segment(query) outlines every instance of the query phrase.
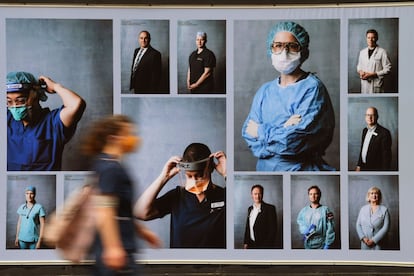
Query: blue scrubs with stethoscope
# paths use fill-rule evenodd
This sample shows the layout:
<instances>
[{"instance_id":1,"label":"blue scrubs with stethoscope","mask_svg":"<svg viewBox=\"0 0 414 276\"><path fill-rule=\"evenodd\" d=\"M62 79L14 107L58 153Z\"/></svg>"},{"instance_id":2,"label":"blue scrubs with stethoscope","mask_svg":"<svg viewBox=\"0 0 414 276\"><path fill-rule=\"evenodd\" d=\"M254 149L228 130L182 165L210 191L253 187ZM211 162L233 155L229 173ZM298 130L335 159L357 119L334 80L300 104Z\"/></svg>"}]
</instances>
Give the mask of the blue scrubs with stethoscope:
<instances>
[{"instance_id":1,"label":"blue scrubs with stethoscope","mask_svg":"<svg viewBox=\"0 0 414 276\"><path fill-rule=\"evenodd\" d=\"M20 217L20 230L18 234L19 244L20 249L36 249L36 244L39 238L40 226L40 217L45 217L46 213L42 205L35 203L30 209L26 203L18 207L17 213Z\"/></svg>"}]
</instances>

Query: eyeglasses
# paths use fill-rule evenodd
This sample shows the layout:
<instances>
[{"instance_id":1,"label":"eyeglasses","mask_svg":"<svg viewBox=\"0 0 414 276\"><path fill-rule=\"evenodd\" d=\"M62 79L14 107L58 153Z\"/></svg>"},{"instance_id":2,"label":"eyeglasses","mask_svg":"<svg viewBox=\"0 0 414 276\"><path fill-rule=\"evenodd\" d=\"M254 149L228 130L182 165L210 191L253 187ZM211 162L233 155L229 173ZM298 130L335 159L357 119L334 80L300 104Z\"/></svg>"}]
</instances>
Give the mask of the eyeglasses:
<instances>
[{"instance_id":1,"label":"eyeglasses","mask_svg":"<svg viewBox=\"0 0 414 276\"><path fill-rule=\"evenodd\" d=\"M7 107L18 106L25 105L27 102L27 97L17 97L17 98L13 100L11 99L7 99Z\"/></svg>"},{"instance_id":2,"label":"eyeglasses","mask_svg":"<svg viewBox=\"0 0 414 276\"><path fill-rule=\"evenodd\" d=\"M301 47L299 43L295 42L273 42L270 46L273 53L277 54L281 53L284 49L286 49L290 52L299 52L301 49Z\"/></svg>"}]
</instances>

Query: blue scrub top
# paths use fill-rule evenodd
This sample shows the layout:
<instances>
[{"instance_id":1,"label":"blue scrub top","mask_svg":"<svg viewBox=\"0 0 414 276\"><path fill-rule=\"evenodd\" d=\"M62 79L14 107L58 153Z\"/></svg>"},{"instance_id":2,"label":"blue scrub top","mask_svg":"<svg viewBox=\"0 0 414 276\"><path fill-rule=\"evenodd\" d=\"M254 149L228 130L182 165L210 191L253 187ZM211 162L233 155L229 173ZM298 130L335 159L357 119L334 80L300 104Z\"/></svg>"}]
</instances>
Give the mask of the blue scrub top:
<instances>
[{"instance_id":1,"label":"blue scrub top","mask_svg":"<svg viewBox=\"0 0 414 276\"><path fill-rule=\"evenodd\" d=\"M253 100L250 112L244 123L242 130L242 135L253 154L258 158L256 169L260 171L285 171L308 170L312 171L321 170L335 170L325 163L322 157L332 140L335 123L335 117L329 95L323 83L314 74L308 74L305 78L285 87L280 86L280 78L264 84L257 92ZM250 119L259 124L257 138L250 136L245 130ZM294 114L301 115L301 121L296 125L284 127L285 122Z\"/></svg>"},{"instance_id":2,"label":"blue scrub top","mask_svg":"<svg viewBox=\"0 0 414 276\"><path fill-rule=\"evenodd\" d=\"M42 205L36 203L30 208L27 207L26 203L18 207L17 213L20 217L20 230L18 234L18 240L26 242L37 242L39 238L40 226L40 217L45 217L46 213Z\"/></svg>"},{"instance_id":3,"label":"blue scrub top","mask_svg":"<svg viewBox=\"0 0 414 276\"><path fill-rule=\"evenodd\" d=\"M7 170L12 171L55 171L61 169L61 162L64 146L72 137L76 129L76 123L69 128L65 127L60 118L60 112L64 106L51 111L47 108L42 109L36 122L30 124L25 127L21 121L16 121L8 110L7 113Z\"/></svg>"},{"instance_id":4,"label":"blue scrub top","mask_svg":"<svg viewBox=\"0 0 414 276\"><path fill-rule=\"evenodd\" d=\"M311 225L315 225L315 233L306 240L304 241L304 245L305 249L321 249L325 246L331 246L335 239L334 215L327 206L321 205L315 209L310 206L304 207L299 213L297 219L297 223L299 227L299 230L302 235L306 235L308 230Z\"/></svg>"}]
</instances>

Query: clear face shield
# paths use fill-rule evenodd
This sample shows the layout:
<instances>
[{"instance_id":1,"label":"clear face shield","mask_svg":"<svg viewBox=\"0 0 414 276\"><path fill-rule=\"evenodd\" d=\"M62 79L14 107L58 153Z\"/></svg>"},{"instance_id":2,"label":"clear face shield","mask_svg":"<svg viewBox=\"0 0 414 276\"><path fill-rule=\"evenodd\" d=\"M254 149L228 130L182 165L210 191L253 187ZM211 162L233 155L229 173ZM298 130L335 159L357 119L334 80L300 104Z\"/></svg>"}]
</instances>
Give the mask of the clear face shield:
<instances>
[{"instance_id":1,"label":"clear face shield","mask_svg":"<svg viewBox=\"0 0 414 276\"><path fill-rule=\"evenodd\" d=\"M180 162L176 165L180 170L179 177L180 175L180 181L181 185L185 187L186 190L194 194L200 194L204 192L207 188L210 181L210 162L213 162L209 156L208 158L193 162Z\"/></svg>"}]
</instances>

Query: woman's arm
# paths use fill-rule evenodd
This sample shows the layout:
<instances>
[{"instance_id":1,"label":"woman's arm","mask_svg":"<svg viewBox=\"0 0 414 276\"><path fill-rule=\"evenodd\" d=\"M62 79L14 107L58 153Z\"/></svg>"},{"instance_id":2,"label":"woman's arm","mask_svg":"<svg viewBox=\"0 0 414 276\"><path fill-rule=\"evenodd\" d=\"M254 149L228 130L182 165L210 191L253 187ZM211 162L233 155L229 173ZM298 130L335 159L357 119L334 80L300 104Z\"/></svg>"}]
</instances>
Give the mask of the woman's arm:
<instances>
[{"instance_id":1,"label":"woman's arm","mask_svg":"<svg viewBox=\"0 0 414 276\"><path fill-rule=\"evenodd\" d=\"M125 266L127 261L126 257L127 255L123 247L120 235L118 223L115 218L116 214L117 201L115 197L107 195L100 195L95 197L96 219L96 225L102 242L103 248L102 259L105 265L110 268L115 269L119 269Z\"/></svg>"},{"instance_id":2,"label":"woman's arm","mask_svg":"<svg viewBox=\"0 0 414 276\"><path fill-rule=\"evenodd\" d=\"M389 229L390 222L390 218L389 213L387 208L384 213L383 224L381 228L378 231L372 238L371 240L376 244L377 244L384 238L387 233Z\"/></svg>"},{"instance_id":3,"label":"woman's arm","mask_svg":"<svg viewBox=\"0 0 414 276\"><path fill-rule=\"evenodd\" d=\"M135 224L135 228L137 233L139 237L143 239L151 245L152 247L157 248L158 248L162 246L162 243L158 236L142 223L140 223L136 221Z\"/></svg>"}]
</instances>

